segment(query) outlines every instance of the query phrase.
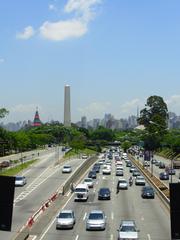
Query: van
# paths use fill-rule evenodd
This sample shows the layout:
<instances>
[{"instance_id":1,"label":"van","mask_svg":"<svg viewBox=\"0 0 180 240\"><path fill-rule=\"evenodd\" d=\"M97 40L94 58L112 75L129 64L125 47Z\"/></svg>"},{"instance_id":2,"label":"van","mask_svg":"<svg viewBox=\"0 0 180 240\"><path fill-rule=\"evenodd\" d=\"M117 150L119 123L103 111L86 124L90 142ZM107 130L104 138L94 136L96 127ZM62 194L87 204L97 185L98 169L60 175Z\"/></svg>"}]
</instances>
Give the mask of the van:
<instances>
[{"instance_id":1,"label":"van","mask_svg":"<svg viewBox=\"0 0 180 240\"><path fill-rule=\"evenodd\" d=\"M89 196L89 189L87 185L88 184L78 184L75 188L74 194L75 194L74 202L75 201L87 201L87 200Z\"/></svg>"}]
</instances>

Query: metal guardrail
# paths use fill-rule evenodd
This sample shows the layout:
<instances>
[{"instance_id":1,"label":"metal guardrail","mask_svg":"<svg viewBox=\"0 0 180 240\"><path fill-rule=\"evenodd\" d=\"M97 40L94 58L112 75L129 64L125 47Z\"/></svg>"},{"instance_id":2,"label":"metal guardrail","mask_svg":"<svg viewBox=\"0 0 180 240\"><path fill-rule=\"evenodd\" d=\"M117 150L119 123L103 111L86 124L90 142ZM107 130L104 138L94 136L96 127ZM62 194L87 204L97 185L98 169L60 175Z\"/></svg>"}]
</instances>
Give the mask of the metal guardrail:
<instances>
[{"instance_id":1,"label":"metal guardrail","mask_svg":"<svg viewBox=\"0 0 180 240\"><path fill-rule=\"evenodd\" d=\"M135 159L134 158L133 156L129 154L128 156L129 158L137 168L141 171L148 181L149 181L156 191L158 195L161 199L167 208L169 211L170 209L170 195L168 187L160 180L155 176L151 176L151 173L139 163L139 161Z\"/></svg>"}]
</instances>

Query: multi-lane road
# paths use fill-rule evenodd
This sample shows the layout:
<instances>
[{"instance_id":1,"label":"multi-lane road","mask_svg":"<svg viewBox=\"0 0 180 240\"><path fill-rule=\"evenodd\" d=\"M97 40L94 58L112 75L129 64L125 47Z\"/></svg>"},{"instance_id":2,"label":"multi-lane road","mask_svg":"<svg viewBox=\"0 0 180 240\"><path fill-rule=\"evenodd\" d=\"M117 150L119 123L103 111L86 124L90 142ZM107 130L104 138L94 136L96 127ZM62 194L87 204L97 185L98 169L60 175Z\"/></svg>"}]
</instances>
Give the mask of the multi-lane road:
<instances>
[{"instance_id":1,"label":"multi-lane road","mask_svg":"<svg viewBox=\"0 0 180 240\"><path fill-rule=\"evenodd\" d=\"M118 194L116 194L116 185L119 177L115 176L115 164L113 159L112 164L112 171L111 175L104 175L100 172L95 182L94 188L90 190L90 195L87 202L74 202L74 193L70 196L67 202L63 207L65 209L71 209L75 211L76 219L76 223L73 230L56 230L56 215L52 220L49 225L45 227L43 234L35 236L35 240L57 240L61 239L66 240L90 240L94 239L98 240L107 239L112 240L117 238L117 230L122 219L131 219L135 220L138 228L140 230L139 235L139 239L146 240L170 240L170 218L168 210L166 209L157 196L153 199L141 199L141 187L133 185L126 190L120 190ZM107 226L105 231L86 231L85 223L88 212L95 209L99 209L104 211L107 217ZM109 187L111 190L111 200L98 200L98 191L100 187ZM127 180L130 177L129 168L125 167L125 163L123 163L124 167L124 176Z\"/></svg>"},{"instance_id":2,"label":"multi-lane road","mask_svg":"<svg viewBox=\"0 0 180 240\"><path fill-rule=\"evenodd\" d=\"M12 232L6 232L0 231L0 240L9 240L13 239L18 232L27 221L39 208L44 202L48 200L51 195L62 185L69 176L69 174L62 174L62 169L63 163L59 164L56 164L57 160L57 148L49 152L43 153L39 158L38 162L30 167L30 168L22 173L27 178L27 184L22 187L16 187L15 189L14 204L12 224ZM67 161L67 163L71 164L73 171L80 166L81 160L79 159L72 159ZM60 159L64 153L60 151L59 155Z\"/></svg>"}]
</instances>

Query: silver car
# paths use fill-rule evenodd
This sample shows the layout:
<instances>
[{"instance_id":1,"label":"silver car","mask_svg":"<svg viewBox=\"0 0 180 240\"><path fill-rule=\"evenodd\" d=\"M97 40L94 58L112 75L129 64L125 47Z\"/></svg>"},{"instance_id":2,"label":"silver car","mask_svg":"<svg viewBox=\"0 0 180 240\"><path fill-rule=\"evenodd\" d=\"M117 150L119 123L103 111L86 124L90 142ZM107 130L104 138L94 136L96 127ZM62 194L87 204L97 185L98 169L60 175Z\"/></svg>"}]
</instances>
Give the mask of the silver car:
<instances>
[{"instance_id":1,"label":"silver car","mask_svg":"<svg viewBox=\"0 0 180 240\"><path fill-rule=\"evenodd\" d=\"M91 211L88 215L86 222L86 230L105 230L106 226L106 217L103 211L99 210L95 210Z\"/></svg>"},{"instance_id":2,"label":"silver car","mask_svg":"<svg viewBox=\"0 0 180 240\"><path fill-rule=\"evenodd\" d=\"M75 215L73 210L62 210L57 217L56 224L56 229L68 229L68 228L72 229L75 223Z\"/></svg>"},{"instance_id":3,"label":"silver car","mask_svg":"<svg viewBox=\"0 0 180 240\"><path fill-rule=\"evenodd\" d=\"M15 179L15 186L24 186L27 182L26 177L24 176L16 176Z\"/></svg>"},{"instance_id":4,"label":"silver car","mask_svg":"<svg viewBox=\"0 0 180 240\"><path fill-rule=\"evenodd\" d=\"M69 165L64 165L62 171L62 173L71 173L72 171L72 167Z\"/></svg>"},{"instance_id":5,"label":"silver car","mask_svg":"<svg viewBox=\"0 0 180 240\"><path fill-rule=\"evenodd\" d=\"M120 224L120 226L118 230L118 240L124 240L124 239L128 240L132 240L136 239L137 240L138 238L138 234L139 230L137 228L134 220L122 220Z\"/></svg>"},{"instance_id":6,"label":"silver car","mask_svg":"<svg viewBox=\"0 0 180 240\"><path fill-rule=\"evenodd\" d=\"M86 183L89 188L93 188L94 184L93 179L91 178L85 178L83 182L85 185Z\"/></svg>"}]
</instances>

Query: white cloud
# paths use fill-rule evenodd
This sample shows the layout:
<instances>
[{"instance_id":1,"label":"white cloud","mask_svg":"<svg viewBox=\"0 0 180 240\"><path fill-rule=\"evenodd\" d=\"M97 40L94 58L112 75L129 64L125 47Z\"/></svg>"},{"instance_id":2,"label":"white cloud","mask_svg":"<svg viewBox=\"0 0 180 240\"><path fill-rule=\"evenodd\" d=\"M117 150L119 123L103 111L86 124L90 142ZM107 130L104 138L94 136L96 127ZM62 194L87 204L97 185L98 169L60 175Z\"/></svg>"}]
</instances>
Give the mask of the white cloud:
<instances>
[{"instance_id":1,"label":"white cloud","mask_svg":"<svg viewBox=\"0 0 180 240\"><path fill-rule=\"evenodd\" d=\"M4 58L0 58L0 64L4 63L5 61L5 59Z\"/></svg>"},{"instance_id":2,"label":"white cloud","mask_svg":"<svg viewBox=\"0 0 180 240\"><path fill-rule=\"evenodd\" d=\"M71 38L77 38L81 37L87 33L89 23L94 19L96 11L96 6L102 2L102 0L68 0L64 8L64 12L67 14L73 13L74 16L69 19L65 20L59 20L55 22L46 21L39 27L38 31L43 38L48 39L54 41L60 41L65 40ZM32 26L27 26L22 33L18 33L16 37L20 39L28 39L33 36L35 32ZM57 11L57 7L53 4L49 4L49 10Z\"/></svg>"},{"instance_id":3,"label":"white cloud","mask_svg":"<svg viewBox=\"0 0 180 240\"><path fill-rule=\"evenodd\" d=\"M16 36L19 40L20 39L26 40L32 37L35 33L35 32L32 26L27 26L23 31L23 32L19 33L18 32Z\"/></svg>"},{"instance_id":4,"label":"white cloud","mask_svg":"<svg viewBox=\"0 0 180 240\"><path fill-rule=\"evenodd\" d=\"M70 38L75 38L83 36L87 31L87 26L82 22L78 20L74 19L73 20L65 21L54 22L54 23L49 22L45 22L40 28L40 35L47 39L57 41L64 40Z\"/></svg>"},{"instance_id":5,"label":"white cloud","mask_svg":"<svg viewBox=\"0 0 180 240\"><path fill-rule=\"evenodd\" d=\"M91 118L96 117L96 118L101 116L105 114L105 112L107 112L111 104L108 102L93 102L88 105L84 107L78 109L78 110L81 114L82 115L86 115L86 116Z\"/></svg>"},{"instance_id":6,"label":"white cloud","mask_svg":"<svg viewBox=\"0 0 180 240\"><path fill-rule=\"evenodd\" d=\"M35 112L36 110L37 105L39 110L40 108L41 110L41 106L38 105L40 104L29 104L25 105L23 104L19 104L15 106L10 109L10 112L22 113Z\"/></svg>"},{"instance_id":7,"label":"white cloud","mask_svg":"<svg viewBox=\"0 0 180 240\"><path fill-rule=\"evenodd\" d=\"M124 113L132 113L132 111L134 108L136 112L137 107L140 107L144 105L140 99L136 98L137 99L133 99L131 100L126 102L120 106L120 111Z\"/></svg>"},{"instance_id":8,"label":"white cloud","mask_svg":"<svg viewBox=\"0 0 180 240\"><path fill-rule=\"evenodd\" d=\"M87 22L87 23L91 20L92 20L95 15L95 6L96 6L102 2L102 0L69 0L64 8L65 12L69 13L74 12L82 16L82 20Z\"/></svg>"},{"instance_id":9,"label":"white cloud","mask_svg":"<svg viewBox=\"0 0 180 240\"><path fill-rule=\"evenodd\" d=\"M168 99L165 100L166 104L167 104L168 108L169 111L173 111L178 114L179 114L180 110L179 111L180 107L180 95L174 95L172 96Z\"/></svg>"}]
</instances>

